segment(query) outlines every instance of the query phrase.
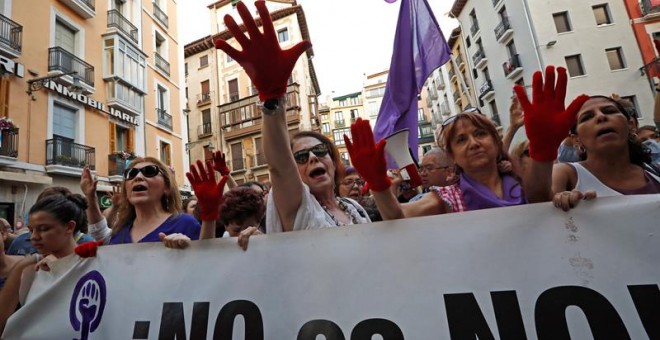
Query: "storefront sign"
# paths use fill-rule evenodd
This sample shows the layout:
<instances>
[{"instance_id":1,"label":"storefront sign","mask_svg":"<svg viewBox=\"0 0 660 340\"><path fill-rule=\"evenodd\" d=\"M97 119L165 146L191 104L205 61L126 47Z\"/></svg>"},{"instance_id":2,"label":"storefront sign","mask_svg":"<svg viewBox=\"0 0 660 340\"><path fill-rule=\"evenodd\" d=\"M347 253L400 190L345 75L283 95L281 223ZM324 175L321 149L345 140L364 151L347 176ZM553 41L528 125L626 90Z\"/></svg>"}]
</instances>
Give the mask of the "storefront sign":
<instances>
[{"instance_id":1,"label":"storefront sign","mask_svg":"<svg viewBox=\"0 0 660 340\"><path fill-rule=\"evenodd\" d=\"M135 125L139 125L138 117L133 116L116 109L108 106L81 93L77 93L69 91L68 87L50 80L46 86L46 87L51 90L60 94L61 95L77 101L87 106L106 113L115 118Z\"/></svg>"},{"instance_id":2,"label":"storefront sign","mask_svg":"<svg viewBox=\"0 0 660 340\"><path fill-rule=\"evenodd\" d=\"M12 60L5 57L0 56L0 73L4 74L5 73L13 74L18 77L23 79L24 75L24 65L17 63Z\"/></svg>"}]
</instances>

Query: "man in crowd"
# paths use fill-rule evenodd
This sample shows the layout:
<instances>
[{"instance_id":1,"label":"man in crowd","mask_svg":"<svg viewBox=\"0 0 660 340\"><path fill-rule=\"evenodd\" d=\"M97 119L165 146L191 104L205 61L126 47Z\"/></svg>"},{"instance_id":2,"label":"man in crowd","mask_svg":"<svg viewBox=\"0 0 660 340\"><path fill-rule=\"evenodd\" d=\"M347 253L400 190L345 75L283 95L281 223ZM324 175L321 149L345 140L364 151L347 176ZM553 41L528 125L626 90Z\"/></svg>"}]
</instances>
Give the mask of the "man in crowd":
<instances>
[{"instance_id":1,"label":"man in crowd","mask_svg":"<svg viewBox=\"0 0 660 340\"><path fill-rule=\"evenodd\" d=\"M439 148L434 148L430 150L423 156L419 171L422 181L423 193L417 195L409 201L414 201L421 198L428 190L432 186L446 186L452 184L448 181L454 175L454 164L446 152Z\"/></svg>"}]
</instances>

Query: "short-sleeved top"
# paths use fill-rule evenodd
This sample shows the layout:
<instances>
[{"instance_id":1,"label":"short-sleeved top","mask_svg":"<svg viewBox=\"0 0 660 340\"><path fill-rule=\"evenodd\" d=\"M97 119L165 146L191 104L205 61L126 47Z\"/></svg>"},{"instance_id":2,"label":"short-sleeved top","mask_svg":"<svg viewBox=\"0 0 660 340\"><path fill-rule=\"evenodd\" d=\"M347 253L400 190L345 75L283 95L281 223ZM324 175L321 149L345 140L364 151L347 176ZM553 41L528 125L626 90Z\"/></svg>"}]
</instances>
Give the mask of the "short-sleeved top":
<instances>
[{"instance_id":1,"label":"short-sleeved top","mask_svg":"<svg viewBox=\"0 0 660 340\"><path fill-rule=\"evenodd\" d=\"M37 253L37 251L32 245L29 238L30 233L23 233L13 240L10 246L5 253L8 255L21 255L23 256ZM78 232L75 237L77 244L80 244L92 241L95 239L89 235L84 233Z\"/></svg>"},{"instance_id":2,"label":"short-sleeved top","mask_svg":"<svg viewBox=\"0 0 660 340\"><path fill-rule=\"evenodd\" d=\"M293 230L301 230L316 229L339 226L320 204L311 193L308 186L303 183L303 191L301 203L296 214ZM274 202L273 195L274 190L270 190L267 203L266 216L266 226L267 234L273 233L282 232L283 228ZM348 214L357 221L357 224L367 223L371 222L367 213L356 201L349 198L340 198L345 204Z\"/></svg>"},{"instance_id":3,"label":"short-sleeved top","mask_svg":"<svg viewBox=\"0 0 660 340\"><path fill-rule=\"evenodd\" d=\"M178 214L176 215L172 215L154 230L146 235L136 243L153 242L160 242L159 233L163 233L167 235L178 233L185 235L192 240L198 240L201 232L201 227L198 221L190 215L186 214ZM116 234L111 237L109 244L121 244L132 243L132 241L130 233L133 226L133 222L127 224Z\"/></svg>"}]
</instances>

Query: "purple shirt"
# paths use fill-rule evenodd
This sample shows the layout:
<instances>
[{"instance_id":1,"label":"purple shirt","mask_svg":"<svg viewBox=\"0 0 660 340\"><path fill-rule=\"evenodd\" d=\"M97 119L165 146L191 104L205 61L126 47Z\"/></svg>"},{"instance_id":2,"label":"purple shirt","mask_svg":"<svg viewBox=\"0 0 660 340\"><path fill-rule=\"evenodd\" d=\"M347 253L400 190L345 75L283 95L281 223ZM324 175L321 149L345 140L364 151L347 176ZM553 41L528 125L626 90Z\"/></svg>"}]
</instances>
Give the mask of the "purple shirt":
<instances>
[{"instance_id":1,"label":"purple shirt","mask_svg":"<svg viewBox=\"0 0 660 340\"><path fill-rule=\"evenodd\" d=\"M201 227L198 221L190 215L186 214L171 215L169 218L154 230L143 237L138 243L149 242L160 242L159 233L163 233L167 235L175 233L180 233L186 235L192 240L198 240L201 232ZM132 243L131 235L130 234L133 224L132 222L126 225L116 234L110 240L109 244L121 244Z\"/></svg>"}]
</instances>

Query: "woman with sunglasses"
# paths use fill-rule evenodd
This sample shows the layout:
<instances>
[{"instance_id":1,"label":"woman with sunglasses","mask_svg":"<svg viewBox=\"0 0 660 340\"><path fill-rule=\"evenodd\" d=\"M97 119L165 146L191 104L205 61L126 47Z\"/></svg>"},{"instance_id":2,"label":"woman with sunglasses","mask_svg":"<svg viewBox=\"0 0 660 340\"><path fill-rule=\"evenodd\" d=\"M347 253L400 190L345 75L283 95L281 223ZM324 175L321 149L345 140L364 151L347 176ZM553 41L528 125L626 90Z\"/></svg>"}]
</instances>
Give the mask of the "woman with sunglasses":
<instances>
[{"instance_id":1,"label":"woman with sunglasses","mask_svg":"<svg viewBox=\"0 0 660 340\"><path fill-rule=\"evenodd\" d=\"M110 229L97 206L88 215L90 221L95 222L88 227L90 231L97 241L102 241L108 244L138 243L147 242L162 242L168 247L177 248L187 246L187 242L182 241L183 236L195 240L199 239L201 227L198 221L190 215L181 213L181 199L175 179L169 168L159 160L151 157L138 157L129 164L123 175L124 179L121 186L122 203L118 209L116 222ZM95 199L96 181L92 180L90 171L86 168L81 179L81 188L88 197Z\"/></svg>"},{"instance_id":2,"label":"woman with sunglasses","mask_svg":"<svg viewBox=\"0 0 660 340\"><path fill-rule=\"evenodd\" d=\"M365 211L352 199L341 199L335 195L335 186L341 182L343 167L334 144L326 137L316 132L299 132L290 141L286 118L286 92L288 79L299 56L312 46L309 41L304 41L284 51L280 48L272 21L264 1L256 1L255 5L260 16L263 29L263 34L259 29L246 6L241 2L237 3L236 7L250 38L248 38L230 15L226 15L224 20L227 27L241 47L240 52L221 39L215 42L216 48L221 49L240 64L245 70L259 94L263 116L262 128L264 153L268 162L272 186L267 203L266 222L267 233L306 229L312 229L370 222Z\"/></svg>"}]
</instances>

